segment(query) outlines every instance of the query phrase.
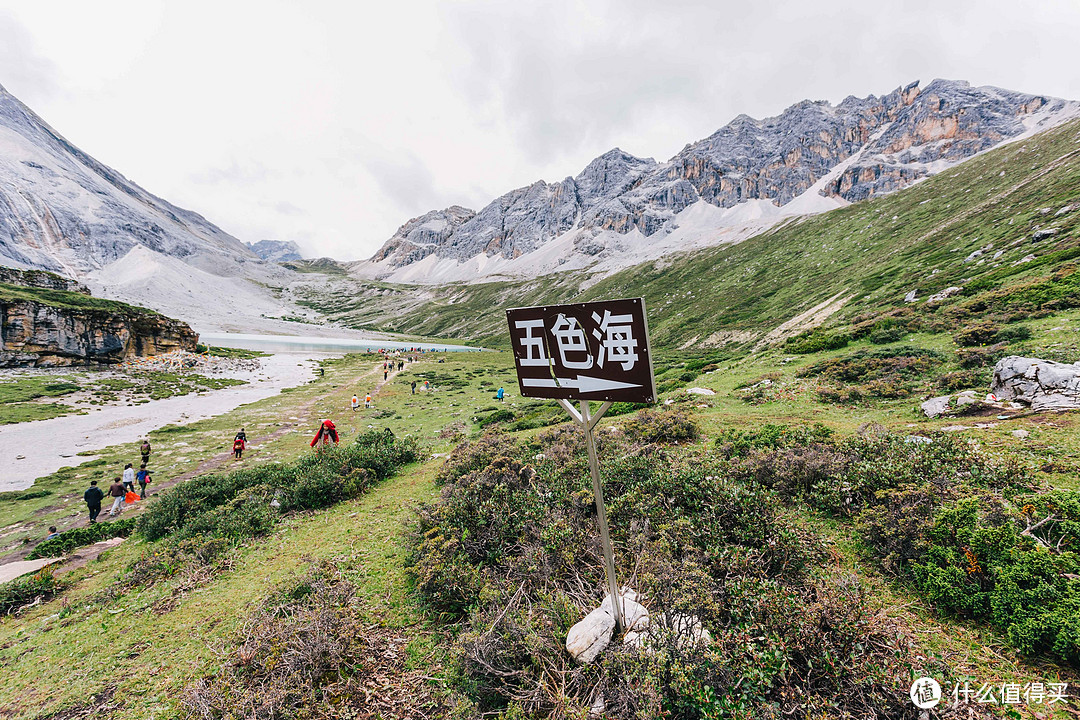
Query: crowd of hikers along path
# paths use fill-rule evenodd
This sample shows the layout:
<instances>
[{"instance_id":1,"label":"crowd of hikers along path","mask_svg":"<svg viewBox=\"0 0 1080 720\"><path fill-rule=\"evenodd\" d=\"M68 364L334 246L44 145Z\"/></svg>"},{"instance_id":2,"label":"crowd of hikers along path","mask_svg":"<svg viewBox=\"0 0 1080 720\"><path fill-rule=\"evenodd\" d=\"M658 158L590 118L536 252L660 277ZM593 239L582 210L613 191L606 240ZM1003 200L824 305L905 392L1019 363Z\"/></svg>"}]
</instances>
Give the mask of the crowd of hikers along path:
<instances>
[{"instance_id":1,"label":"crowd of hikers along path","mask_svg":"<svg viewBox=\"0 0 1080 720\"><path fill-rule=\"evenodd\" d=\"M121 475L112 477L104 491L101 487L99 479L93 479L82 495L88 511L88 524L96 524L102 511L102 503L108 499L111 503L107 512L109 519L118 516L125 508L147 498L147 488L152 482L153 471L149 466L152 454L152 446L148 438L141 438L136 447L141 460L137 471L130 462L124 465ZM340 438L333 419L326 418L321 420L313 438L309 447L316 448L339 444ZM404 370L406 363L417 361L418 355L397 353L382 362L383 383L389 381L391 372ZM236 432L231 445L231 458L241 461L248 444L247 431L242 427ZM364 397L364 409L372 408L374 400L371 390ZM361 403L355 393L350 400L350 408L355 412ZM51 525L46 540L51 540L62 535ZM495 395L499 401L503 399L504 391L501 386ZM422 390L430 390L429 380L423 380ZM416 381L411 382L411 392L415 394L417 387Z\"/></svg>"}]
</instances>

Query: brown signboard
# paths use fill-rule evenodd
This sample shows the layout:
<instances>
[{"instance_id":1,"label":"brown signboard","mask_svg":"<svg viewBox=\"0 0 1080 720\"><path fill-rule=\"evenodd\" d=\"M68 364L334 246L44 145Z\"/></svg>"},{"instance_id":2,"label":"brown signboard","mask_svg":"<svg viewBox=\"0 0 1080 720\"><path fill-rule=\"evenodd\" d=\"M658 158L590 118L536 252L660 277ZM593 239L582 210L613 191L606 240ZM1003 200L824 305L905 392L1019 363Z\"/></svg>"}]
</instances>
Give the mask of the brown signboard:
<instances>
[{"instance_id":1,"label":"brown signboard","mask_svg":"<svg viewBox=\"0 0 1080 720\"><path fill-rule=\"evenodd\" d=\"M521 396L574 400L592 400L652 403L656 396L644 303L641 298L575 304L509 309L507 315Z\"/></svg>"}]
</instances>

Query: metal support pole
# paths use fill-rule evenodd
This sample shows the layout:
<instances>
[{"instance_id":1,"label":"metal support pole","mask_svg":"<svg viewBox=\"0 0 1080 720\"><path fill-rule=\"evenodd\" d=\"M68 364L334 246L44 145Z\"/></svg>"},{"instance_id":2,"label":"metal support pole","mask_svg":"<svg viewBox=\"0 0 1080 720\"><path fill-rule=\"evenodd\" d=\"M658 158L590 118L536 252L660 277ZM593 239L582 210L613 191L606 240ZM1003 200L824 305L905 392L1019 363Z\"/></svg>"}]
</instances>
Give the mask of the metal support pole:
<instances>
[{"instance_id":1,"label":"metal support pole","mask_svg":"<svg viewBox=\"0 0 1080 720\"><path fill-rule=\"evenodd\" d=\"M596 416L590 416L589 400L581 400L580 423L585 436L596 505L598 523L605 563L605 570L608 588L612 603L612 611L616 624L616 632L625 629L621 600L616 583L613 548L608 527L593 429L595 425L611 405L611 402L603 403Z\"/></svg>"}]
</instances>

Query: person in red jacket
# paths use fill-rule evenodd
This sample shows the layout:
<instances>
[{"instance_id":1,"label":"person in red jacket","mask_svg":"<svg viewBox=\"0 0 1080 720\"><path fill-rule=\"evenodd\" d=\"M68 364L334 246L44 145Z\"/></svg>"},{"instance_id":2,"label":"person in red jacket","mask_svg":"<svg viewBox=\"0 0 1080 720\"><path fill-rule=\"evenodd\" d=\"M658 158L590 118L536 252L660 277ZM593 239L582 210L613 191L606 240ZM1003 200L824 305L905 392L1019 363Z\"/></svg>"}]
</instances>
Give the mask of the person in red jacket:
<instances>
[{"instance_id":1,"label":"person in red jacket","mask_svg":"<svg viewBox=\"0 0 1080 720\"><path fill-rule=\"evenodd\" d=\"M311 447L315 447L318 445L326 446L332 441L335 445L340 441L334 423L328 419L324 419L310 444Z\"/></svg>"}]
</instances>

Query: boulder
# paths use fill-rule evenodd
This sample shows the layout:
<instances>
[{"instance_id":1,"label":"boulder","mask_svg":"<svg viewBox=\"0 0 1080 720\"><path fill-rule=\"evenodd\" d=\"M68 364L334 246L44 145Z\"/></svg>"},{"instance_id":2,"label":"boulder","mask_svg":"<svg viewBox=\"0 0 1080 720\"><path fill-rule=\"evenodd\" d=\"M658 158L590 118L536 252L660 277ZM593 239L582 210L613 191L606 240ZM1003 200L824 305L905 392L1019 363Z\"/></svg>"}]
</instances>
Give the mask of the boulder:
<instances>
[{"instance_id":1,"label":"boulder","mask_svg":"<svg viewBox=\"0 0 1080 720\"><path fill-rule=\"evenodd\" d=\"M615 629L615 620L611 614L609 604L608 608L601 607L592 611L570 629L566 639L566 649L578 663L587 664L593 661L609 644Z\"/></svg>"},{"instance_id":2,"label":"boulder","mask_svg":"<svg viewBox=\"0 0 1080 720\"><path fill-rule=\"evenodd\" d=\"M712 389L697 387L693 387L686 390L688 394L711 396L715 395L715 393Z\"/></svg>"},{"instance_id":3,"label":"boulder","mask_svg":"<svg viewBox=\"0 0 1080 720\"><path fill-rule=\"evenodd\" d=\"M926 416L930 418L935 418L940 416L946 412L950 407L951 396L940 396L928 400L924 402L920 406Z\"/></svg>"},{"instance_id":4,"label":"boulder","mask_svg":"<svg viewBox=\"0 0 1080 720\"><path fill-rule=\"evenodd\" d=\"M1080 407L1080 363L1068 364L1032 358L1011 356L1001 359L995 366L991 392L1000 399L1022 403L1037 411L1075 409Z\"/></svg>"},{"instance_id":5,"label":"boulder","mask_svg":"<svg viewBox=\"0 0 1080 720\"><path fill-rule=\"evenodd\" d=\"M578 663L589 664L609 645L615 631L615 620L612 612L611 597L609 593L599 606L571 628L567 635L566 648ZM649 613L637 600L639 596L634 590L624 588L619 599L626 631L639 632L649 628Z\"/></svg>"},{"instance_id":6,"label":"boulder","mask_svg":"<svg viewBox=\"0 0 1080 720\"><path fill-rule=\"evenodd\" d=\"M943 290L928 297L926 301L927 304L933 304L941 302L950 297L962 291L962 287L955 286L951 286Z\"/></svg>"}]
</instances>

